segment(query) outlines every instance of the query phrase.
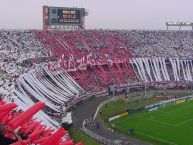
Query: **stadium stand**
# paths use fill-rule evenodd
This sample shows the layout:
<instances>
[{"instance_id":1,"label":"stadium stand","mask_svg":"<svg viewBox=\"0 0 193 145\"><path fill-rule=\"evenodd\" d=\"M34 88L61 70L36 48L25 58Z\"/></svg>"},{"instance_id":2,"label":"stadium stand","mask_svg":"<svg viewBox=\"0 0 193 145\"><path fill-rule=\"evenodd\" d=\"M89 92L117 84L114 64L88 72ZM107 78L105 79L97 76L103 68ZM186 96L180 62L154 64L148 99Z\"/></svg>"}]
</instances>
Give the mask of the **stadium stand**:
<instances>
[{"instance_id":1,"label":"stadium stand","mask_svg":"<svg viewBox=\"0 0 193 145\"><path fill-rule=\"evenodd\" d=\"M108 87L114 85L118 88L126 88L129 86L136 86L147 85L157 87L175 87L180 84L181 85L191 84L193 77L193 65L192 61L193 55L193 32L189 31L139 31L133 30L129 31L123 30L95 30L59 31L20 30L16 31L1 30L0 33L0 92L3 103L16 103L19 109L24 111L30 106L40 101L45 102L45 107L34 116L38 121L32 124L42 121L45 126L54 128L56 130L60 125L61 116L65 114L67 109L71 107L78 102L88 98L87 93L98 94L102 95L108 93ZM56 134L63 132L59 129Z\"/></svg>"},{"instance_id":2,"label":"stadium stand","mask_svg":"<svg viewBox=\"0 0 193 145\"><path fill-rule=\"evenodd\" d=\"M192 38L193 34L189 31L138 31L134 30L130 31L124 31L94 30L85 30L81 31L60 32L54 31L35 32L38 40L45 44L49 51L49 56L55 57L59 58L59 63L72 77L78 81L85 91L96 92L107 92L106 88L110 85L115 84L120 87L131 83L135 81L142 82L151 82L190 81L192 80L192 70L190 69L192 65L192 44L193 46ZM180 75L184 77L179 78Z\"/></svg>"}]
</instances>

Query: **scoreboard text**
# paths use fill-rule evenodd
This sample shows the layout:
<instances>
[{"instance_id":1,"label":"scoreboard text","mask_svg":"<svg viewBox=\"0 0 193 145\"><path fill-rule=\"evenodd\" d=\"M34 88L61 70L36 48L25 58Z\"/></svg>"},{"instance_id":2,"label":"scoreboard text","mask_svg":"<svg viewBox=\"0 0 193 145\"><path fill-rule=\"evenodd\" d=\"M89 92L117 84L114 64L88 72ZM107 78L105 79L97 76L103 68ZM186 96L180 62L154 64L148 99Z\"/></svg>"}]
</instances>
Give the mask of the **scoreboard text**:
<instances>
[{"instance_id":1,"label":"scoreboard text","mask_svg":"<svg viewBox=\"0 0 193 145\"><path fill-rule=\"evenodd\" d=\"M81 19L80 21L81 17L80 14L80 10L76 10L64 9L58 9L58 15L57 13L58 19L58 23L76 23L74 24L78 23L76 24L80 23Z\"/></svg>"},{"instance_id":2,"label":"scoreboard text","mask_svg":"<svg viewBox=\"0 0 193 145\"><path fill-rule=\"evenodd\" d=\"M50 6L52 7L47 6L43 6L43 29L47 30L48 29L53 29L70 30L85 29L85 16L89 15L88 14L88 12L85 8L69 7L56 7Z\"/></svg>"}]
</instances>

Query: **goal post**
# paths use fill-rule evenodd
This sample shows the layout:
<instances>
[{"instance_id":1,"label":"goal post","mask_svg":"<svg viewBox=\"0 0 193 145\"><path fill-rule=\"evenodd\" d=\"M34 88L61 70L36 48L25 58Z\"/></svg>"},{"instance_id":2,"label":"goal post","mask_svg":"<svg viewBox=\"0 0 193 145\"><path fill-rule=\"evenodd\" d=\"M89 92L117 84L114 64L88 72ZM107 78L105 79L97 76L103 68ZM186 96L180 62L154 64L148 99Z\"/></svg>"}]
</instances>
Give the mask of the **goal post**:
<instances>
[{"instance_id":1,"label":"goal post","mask_svg":"<svg viewBox=\"0 0 193 145\"><path fill-rule=\"evenodd\" d=\"M163 105L160 105L164 108L169 105L176 104L176 99L169 99L171 100L162 101L161 104Z\"/></svg>"}]
</instances>

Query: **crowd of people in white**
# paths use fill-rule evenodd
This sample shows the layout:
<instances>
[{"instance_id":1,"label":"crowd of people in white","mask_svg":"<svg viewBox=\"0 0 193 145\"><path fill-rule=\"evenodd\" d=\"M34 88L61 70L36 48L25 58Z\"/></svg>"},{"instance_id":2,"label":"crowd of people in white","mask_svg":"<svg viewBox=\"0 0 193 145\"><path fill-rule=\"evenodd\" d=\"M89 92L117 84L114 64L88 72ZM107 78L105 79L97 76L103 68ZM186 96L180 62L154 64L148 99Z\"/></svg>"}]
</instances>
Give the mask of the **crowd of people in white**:
<instances>
[{"instance_id":1,"label":"crowd of people in white","mask_svg":"<svg viewBox=\"0 0 193 145\"><path fill-rule=\"evenodd\" d=\"M193 57L193 48L192 50L193 44L193 39L192 41L193 36L193 32L191 31L131 31L127 33L127 38L130 44L128 45L132 44L130 48L131 48L133 56L136 57L162 57L167 58L192 59Z\"/></svg>"},{"instance_id":2,"label":"crowd of people in white","mask_svg":"<svg viewBox=\"0 0 193 145\"><path fill-rule=\"evenodd\" d=\"M31 68L33 64L33 62L35 63L36 58L47 57L47 53L42 44L38 41L36 39L31 31L9 31L1 30L0 33L0 64L1 70L6 72L7 73L12 77L18 76L21 74L22 74ZM26 61L28 60L31 59L25 66L26 67L22 67L21 63Z\"/></svg>"}]
</instances>

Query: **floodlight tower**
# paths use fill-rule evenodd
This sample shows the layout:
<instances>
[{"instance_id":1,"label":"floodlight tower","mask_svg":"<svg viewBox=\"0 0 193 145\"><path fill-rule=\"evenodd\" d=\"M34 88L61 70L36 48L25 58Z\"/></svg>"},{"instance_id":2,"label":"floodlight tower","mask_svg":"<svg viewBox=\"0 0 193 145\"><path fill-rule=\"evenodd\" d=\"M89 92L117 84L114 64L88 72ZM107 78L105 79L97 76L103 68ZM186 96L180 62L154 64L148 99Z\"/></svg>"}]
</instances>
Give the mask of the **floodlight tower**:
<instances>
[{"instance_id":1,"label":"floodlight tower","mask_svg":"<svg viewBox=\"0 0 193 145\"><path fill-rule=\"evenodd\" d=\"M169 29L169 26L174 26L175 28L175 26L179 27L179 29L180 31L182 26L189 27L187 26L192 27L192 31L193 29L193 23L189 22L166 22L167 30Z\"/></svg>"}]
</instances>

